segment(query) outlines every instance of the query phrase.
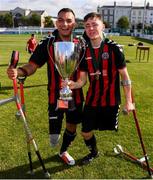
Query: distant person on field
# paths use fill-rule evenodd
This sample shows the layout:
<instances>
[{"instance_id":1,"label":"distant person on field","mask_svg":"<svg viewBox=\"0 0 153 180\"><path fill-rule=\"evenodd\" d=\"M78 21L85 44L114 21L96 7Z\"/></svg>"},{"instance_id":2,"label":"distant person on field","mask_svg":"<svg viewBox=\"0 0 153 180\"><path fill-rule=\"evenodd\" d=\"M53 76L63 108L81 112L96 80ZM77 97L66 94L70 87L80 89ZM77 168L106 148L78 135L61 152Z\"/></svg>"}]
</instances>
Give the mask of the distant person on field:
<instances>
[{"instance_id":1,"label":"distant person on field","mask_svg":"<svg viewBox=\"0 0 153 180\"><path fill-rule=\"evenodd\" d=\"M47 35L48 34L47 36L49 39L52 35L51 31L48 31Z\"/></svg>"},{"instance_id":2,"label":"distant person on field","mask_svg":"<svg viewBox=\"0 0 153 180\"><path fill-rule=\"evenodd\" d=\"M26 50L31 54L33 53L37 45L37 41L34 34L31 34L31 37L27 42Z\"/></svg>"},{"instance_id":3,"label":"distant person on field","mask_svg":"<svg viewBox=\"0 0 153 180\"><path fill-rule=\"evenodd\" d=\"M75 36L77 37L73 38L73 42L75 43L79 43L80 42L79 37L80 36Z\"/></svg>"}]
</instances>

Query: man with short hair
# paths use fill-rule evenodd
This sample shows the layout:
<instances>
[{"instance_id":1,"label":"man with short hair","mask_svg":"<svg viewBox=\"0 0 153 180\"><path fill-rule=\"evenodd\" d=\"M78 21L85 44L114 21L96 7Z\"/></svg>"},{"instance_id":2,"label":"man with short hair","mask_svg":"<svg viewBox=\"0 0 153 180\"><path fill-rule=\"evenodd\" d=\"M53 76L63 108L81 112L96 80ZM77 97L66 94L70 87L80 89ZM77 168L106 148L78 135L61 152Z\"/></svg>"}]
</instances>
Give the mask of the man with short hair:
<instances>
[{"instance_id":1,"label":"man with short hair","mask_svg":"<svg viewBox=\"0 0 153 180\"><path fill-rule=\"evenodd\" d=\"M76 25L74 12L68 8L62 8L58 13L56 24L57 29L52 33L52 37L42 40L38 45L32 56L30 58L29 63L23 66L16 69L9 68L7 71L9 78L13 79L19 76L29 76L33 74L37 69L41 67L47 62L48 78L48 106L49 126L50 142L52 146L56 146L59 140L62 125L62 121L64 117L64 112L66 115L66 127L63 136L63 142L60 151L59 155L64 162L69 165L75 165L75 160L71 157L67 151L67 149L76 136L76 132L77 124L81 122L81 117L83 101L83 92L81 88L77 89L78 90L73 90L73 97L75 104L76 109L72 111L66 110L56 109L57 105L57 101L59 98L59 93L61 86L62 79L59 74L55 66L54 48L53 47L54 42L65 41L73 41L72 36L72 32ZM72 78L75 82L76 81L80 70L76 70Z\"/></svg>"},{"instance_id":2,"label":"man with short hair","mask_svg":"<svg viewBox=\"0 0 153 180\"><path fill-rule=\"evenodd\" d=\"M107 39L105 39L103 34L104 26L102 19L100 14L93 12L88 14L84 18L85 33L84 36L86 43L86 55L85 59L81 61L80 66L80 77L77 82L70 81L69 85L71 89L76 89L82 87L86 83L88 74L89 84L85 104L83 112L82 129L82 134L84 138L85 143L88 148L90 152L88 155L83 158L82 163L87 164L91 162L94 158L98 157L99 154L97 146L96 138L92 130L118 130L118 119L120 107L121 100L120 89L120 75L122 79L122 83L124 90L126 102L125 104L125 108L128 113L134 109L134 105L132 104L131 91L131 82L126 66L124 55L119 45Z\"/></svg>"},{"instance_id":3,"label":"man with short hair","mask_svg":"<svg viewBox=\"0 0 153 180\"><path fill-rule=\"evenodd\" d=\"M33 53L37 45L37 41L34 34L31 34L31 38L27 41L26 49L31 55Z\"/></svg>"}]
</instances>

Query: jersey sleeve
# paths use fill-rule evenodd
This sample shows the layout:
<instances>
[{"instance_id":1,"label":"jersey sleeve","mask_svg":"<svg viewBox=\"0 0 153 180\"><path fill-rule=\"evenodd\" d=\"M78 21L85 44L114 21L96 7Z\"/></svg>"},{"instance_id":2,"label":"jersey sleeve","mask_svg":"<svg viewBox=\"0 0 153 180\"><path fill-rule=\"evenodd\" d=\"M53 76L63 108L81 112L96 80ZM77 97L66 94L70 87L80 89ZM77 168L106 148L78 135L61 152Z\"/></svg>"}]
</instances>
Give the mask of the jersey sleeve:
<instances>
[{"instance_id":1,"label":"jersey sleeve","mask_svg":"<svg viewBox=\"0 0 153 180\"><path fill-rule=\"evenodd\" d=\"M126 67L126 63L125 58L123 51L123 47L115 42L113 41L108 41L107 43L110 45L113 50L113 51L115 58L115 62L117 69L121 69L125 67Z\"/></svg>"},{"instance_id":2,"label":"jersey sleeve","mask_svg":"<svg viewBox=\"0 0 153 180\"><path fill-rule=\"evenodd\" d=\"M48 53L47 46L48 42L47 40L44 40L40 41L35 50L31 56L29 60L29 63L33 63L37 65L39 66L37 67L41 67L42 66L47 62L48 58Z\"/></svg>"},{"instance_id":3,"label":"jersey sleeve","mask_svg":"<svg viewBox=\"0 0 153 180\"><path fill-rule=\"evenodd\" d=\"M115 48L115 55L116 59L115 57L116 61L115 61L117 69L121 69L125 67L126 67L125 57L123 51L122 47L118 46Z\"/></svg>"}]
</instances>

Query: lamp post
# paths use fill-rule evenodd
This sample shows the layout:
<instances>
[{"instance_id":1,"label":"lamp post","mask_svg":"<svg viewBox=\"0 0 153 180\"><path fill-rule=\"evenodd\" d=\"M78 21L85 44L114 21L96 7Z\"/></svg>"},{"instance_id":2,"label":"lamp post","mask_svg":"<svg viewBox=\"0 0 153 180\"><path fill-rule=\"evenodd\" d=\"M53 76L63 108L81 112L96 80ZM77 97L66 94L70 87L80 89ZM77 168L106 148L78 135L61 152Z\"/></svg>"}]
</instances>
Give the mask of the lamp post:
<instances>
[{"instance_id":1,"label":"lamp post","mask_svg":"<svg viewBox=\"0 0 153 180\"><path fill-rule=\"evenodd\" d=\"M145 23L145 18L146 6L146 0L144 2L144 4L143 17L142 28L142 32L144 35Z\"/></svg>"},{"instance_id":2,"label":"lamp post","mask_svg":"<svg viewBox=\"0 0 153 180\"><path fill-rule=\"evenodd\" d=\"M13 27L14 29L15 25L14 21L15 15L12 15L12 20Z\"/></svg>"}]
</instances>

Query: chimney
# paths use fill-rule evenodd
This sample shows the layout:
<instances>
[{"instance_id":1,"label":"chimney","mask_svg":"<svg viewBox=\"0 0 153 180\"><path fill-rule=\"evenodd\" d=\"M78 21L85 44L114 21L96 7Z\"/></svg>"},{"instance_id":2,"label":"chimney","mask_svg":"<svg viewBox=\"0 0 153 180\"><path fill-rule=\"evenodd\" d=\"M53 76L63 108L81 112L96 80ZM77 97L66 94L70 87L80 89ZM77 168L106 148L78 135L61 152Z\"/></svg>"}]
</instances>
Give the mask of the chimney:
<instances>
[{"instance_id":1,"label":"chimney","mask_svg":"<svg viewBox=\"0 0 153 180\"><path fill-rule=\"evenodd\" d=\"M146 8L149 9L150 3L149 5L149 1L148 3L147 1Z\"/></svg>"}]
</instances>

